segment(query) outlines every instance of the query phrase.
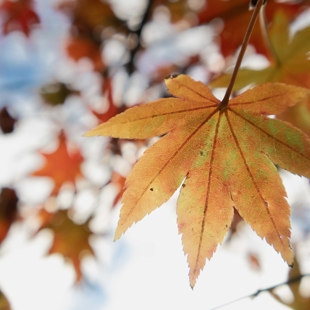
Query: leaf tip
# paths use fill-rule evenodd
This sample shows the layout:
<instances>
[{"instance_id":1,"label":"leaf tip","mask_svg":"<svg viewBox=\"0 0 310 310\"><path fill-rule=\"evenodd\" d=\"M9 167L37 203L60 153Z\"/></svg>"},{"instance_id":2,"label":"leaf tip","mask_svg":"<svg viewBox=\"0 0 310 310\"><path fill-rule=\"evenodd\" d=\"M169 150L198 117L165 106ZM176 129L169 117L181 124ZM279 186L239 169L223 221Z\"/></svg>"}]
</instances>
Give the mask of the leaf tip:
<instances>
[{"instance_id":1,"label":"leaf tip","mask_svg":"<svg viewBox=\"0 0 310 310\"><path fill-rule=\"evenodd\" d=\"M114 235L114 241L113 239L114 242L118 240L119 238L120 240L120 238L122 234L122 233L119 232L117 228Z\"/></svg>"},{"instance_id":2,"label":"leaf tip","mask_svg":"<svg viewBox=\"0 0 310 310\"><path fill-rule=\"evenodd\" d=\"M121 237L125 232L128 229L126 228L124 229L123 225L119 225L121 224L119 223L115 231L114 238L114 242L121 238Z\"/></svg>"},{"instance_id":3,"label":"leaf tip","mask_svg":"<svg viewBox=\"0 0 310 310\"><path fill-rule=\"evenodd\" d=\"M93 130L91 130L87 132L82 135L84 137L89 137L93 136L92 131Z\"/></svg>"},{"instance_id":4,"label":"leaf tip","mask_svg":"<svg viewBox=\"0 0 310 310\"><path fill-rule=\"evenodd\" d=\"M196 279L191 279L190 282L190 286L193 291L194 288L196 283Z\"/></svg>"},{"instance_id":5,"label":"leaf tip","mask_svg":"<svg viewBox=\"0 0 310 310\"><path fill-rule=\"evenodd\" d=\"M89 137L100 136L105 136L99 132L101 131L98 131L98 126L94 128L93 129L88 131L81 136L85 137Z\"/></svg>"},{"instance_id":6,"label":"leaf tip","mask_svg":"<svg viewBox=\"0 0 310 310\"><path fill-rule=\"evenodd\" d=\"M295 268L294 267L295 264L293 260L292 262L287 265L291 268Z\"/></svg>"},{"instance_id":7,"label":"leaf tip","mask_svg":"<svg viewBox=\"0 0 310 310\"><path fill-rule=\"evenodd\" d=\"M189 275L190 286L193 290L195 286L197 281L198 275L199 277L200 269L197 273L197 270L190 270Z\"/></svg>"},{"instance_id":8,"label":"leaf tip","mask_svg":"<svg viewBox=\"0 0 310 310\"><path fill-rule=\"evenodd\" d=\"M165 80L177 78L180 74L169 74L169 75L165 77Z\"/></svg>"}]
</instances>

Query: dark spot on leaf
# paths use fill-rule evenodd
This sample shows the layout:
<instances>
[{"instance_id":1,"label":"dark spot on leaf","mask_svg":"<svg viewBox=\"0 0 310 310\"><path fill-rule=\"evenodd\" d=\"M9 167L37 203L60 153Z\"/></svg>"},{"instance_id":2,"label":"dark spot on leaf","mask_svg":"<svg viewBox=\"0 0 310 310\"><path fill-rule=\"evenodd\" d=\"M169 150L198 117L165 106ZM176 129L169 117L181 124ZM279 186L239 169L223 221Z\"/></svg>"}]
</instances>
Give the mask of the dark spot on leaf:
<instances>
[{"instance_id":1,"label":"dark spot on leaf","mask_svg":"<svg viewBox=\"0 0 310 310\"><path fill-rule=\"evenodd\" d=\"M183 189L186 185L184 184L182 184Z\"/></svg>"},{"instance_id":2,"label":"dark spot on leaf","mask_svg":"<svg viewBox=\"0 0 310 310\"><path fill-rule=\"evenodd\" d=\"M150 191L153 191L155 189L151 188L150 187Z\"/></svg>"},{"instance_id":3,"label":"dark spot on leaf","mask_svg":"<svg viewBox=\"0 0 310 310\"><path fill-rule=\"evenodd\" d=\"M268 202L267 201L263 202L266 204L264 205L268 207Z\"/></svg>"},{"instance_id":4,"label":"dark spot on leaf","mask_svg":"<svg viewBox=\"0 0 310 310\"><path fill-rule=\"evenodd\" d=\"M204 153L202 152L204 151L200 151L200 154L202 157Z\"/></svg>"}]
</instances>

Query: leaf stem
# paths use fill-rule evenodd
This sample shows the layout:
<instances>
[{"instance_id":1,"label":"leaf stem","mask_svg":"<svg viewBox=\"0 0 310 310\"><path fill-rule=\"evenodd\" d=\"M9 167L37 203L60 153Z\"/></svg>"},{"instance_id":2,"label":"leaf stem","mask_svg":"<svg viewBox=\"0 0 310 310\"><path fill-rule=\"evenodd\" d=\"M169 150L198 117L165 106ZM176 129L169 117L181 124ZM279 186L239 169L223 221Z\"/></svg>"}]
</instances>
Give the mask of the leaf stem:
<instances>
[{"instance_id":1,"label":"leaf stem","mask_svg":"<svg viewBox=\"0 0 310 310\"><path fill-rule=\"evenodd\" d=\"M264 0L258 0L258 2L256 5L250 21L245 35L241 46L241 49L238 56L232 75L228 86L224 97L220 104L219 108L223 111L228 105L229 99L235 82L236 78L238 72L243 58L250 38L252 32L256 21L260 11L263 4Z\"/></svg>"},{"instance_id":2,"label":"leaf stem","mask_svg":"<svg viewBox=\"0 0 310 310\"><path fill-rule=\"evenodd\" d=\"M280 61L277 55L273 45L270 38L268 31L266 16L265 11L265 6L264 4L262 8L260 11L259 18L262 35L265 43L271 55L270 55L275 63L275 64L277 67L280 63Z\"/></svg>"}]
</instances>

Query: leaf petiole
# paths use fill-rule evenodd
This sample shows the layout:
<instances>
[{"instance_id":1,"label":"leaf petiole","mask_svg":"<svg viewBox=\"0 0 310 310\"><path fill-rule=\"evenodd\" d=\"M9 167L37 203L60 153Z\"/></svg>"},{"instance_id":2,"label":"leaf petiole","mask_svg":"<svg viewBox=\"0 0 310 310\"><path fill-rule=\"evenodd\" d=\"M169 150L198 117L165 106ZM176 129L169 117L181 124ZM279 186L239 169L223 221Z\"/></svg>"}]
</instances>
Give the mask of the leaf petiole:
<instances>
[{"instance_id":1,"label":"leaf petiole","mask_svg":"<svg viewBox=\"0 0 310 310\"><path fill-rule=\"evenodd\" d=\"M223 111L228 105L229 100L235 81L238 72L241 64L252 32L256 21L260 11L265 1L263 0L258 0L258 2L255 7L245 35L241 46L241 49L238 56L232 75L228 86L224 97L221 102L219 106L220 110Z\"/></svg>"},{"instance_id":2,"label":"leaf petiole","mask_svg":"<svg viewBox=\"0 0 310 310\"><path fill-rule=\"evenodd\" d=\"M280 65L280 61L272 44L268 31L267 23L265 11L265 7L264 5L260 11L260 12L259 16L260 26L262 34L266 47L269 51L271 55L272 59L275 63L276 67Z\"/></svg>"}]
</instances>

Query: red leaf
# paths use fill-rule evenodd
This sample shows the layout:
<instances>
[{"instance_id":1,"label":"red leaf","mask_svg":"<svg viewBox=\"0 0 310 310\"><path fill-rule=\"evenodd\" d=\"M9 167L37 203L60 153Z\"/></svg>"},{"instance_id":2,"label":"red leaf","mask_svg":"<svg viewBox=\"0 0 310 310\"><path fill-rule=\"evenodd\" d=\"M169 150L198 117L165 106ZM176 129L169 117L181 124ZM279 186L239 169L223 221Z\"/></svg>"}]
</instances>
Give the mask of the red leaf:
<instances>
[{"instance_id":1,"label":"red leaf","mask_svg":"<svg viewBox=\"0 0 310 310\"><path fill-rule=\"evenodd\" d=\"M86 37L84 37L80 35L80 36L70 38L68 41L67 46L67 51L69 56L76 61L78 61L82 58L89 58L92 62L94 66L94 70L100 72L104 70L105 66L102 59L101 52L100 44Z\"/></svg>"},{"instance_id":2,"label":"red leaf","mask_svg":"<svg viewBox=\"0 0 310 310\"><path fill-rule=\"evenodd\" d=\"M120 112L118 106L117 108L114 104L113 96L113 92L112 88L111 79L106 78L104 81L102 89L103 94L107 97L108 105L109 105L107 110L103 113L99 113L93 110L92 111L93 114L97 117L100 122L105 122Z\"/></svg>"},{"instance_id":3,"label":"red leaf","mask_svg":"<svg viewBox=\"0 0 310 310\"><path fill-rule=\"evenodd\" d=\"M31 174L34 176L44 176L52 178L54 182L54 187L51 195L57 195L62 185L68 182L75 184L77 177L82 176L81 172L80 167L84 159L83 158L79 150L75 150L74 152L70 153L68 151L65 135L61 131L59 138L59 145L56 151L52 153L40 153L45 157L46 161L45 165L40 169Z\"/></svg>"},{"instance_id":4,"label":"red leaf","mask_svg":"<svg viewBox=\"0 0 310 310\"><path fill-rule=\"evenodd\" d=\"M13 31L18 30L22 31L26 36L29 36L30 31L33 26L40 23L40 19L36 12L34 11L33 6L33 0L19 0L15 1L5 0L0 6L0 11L3 11L4 13L3 33L6 34Z\"/></svg>"}]
</instances>

